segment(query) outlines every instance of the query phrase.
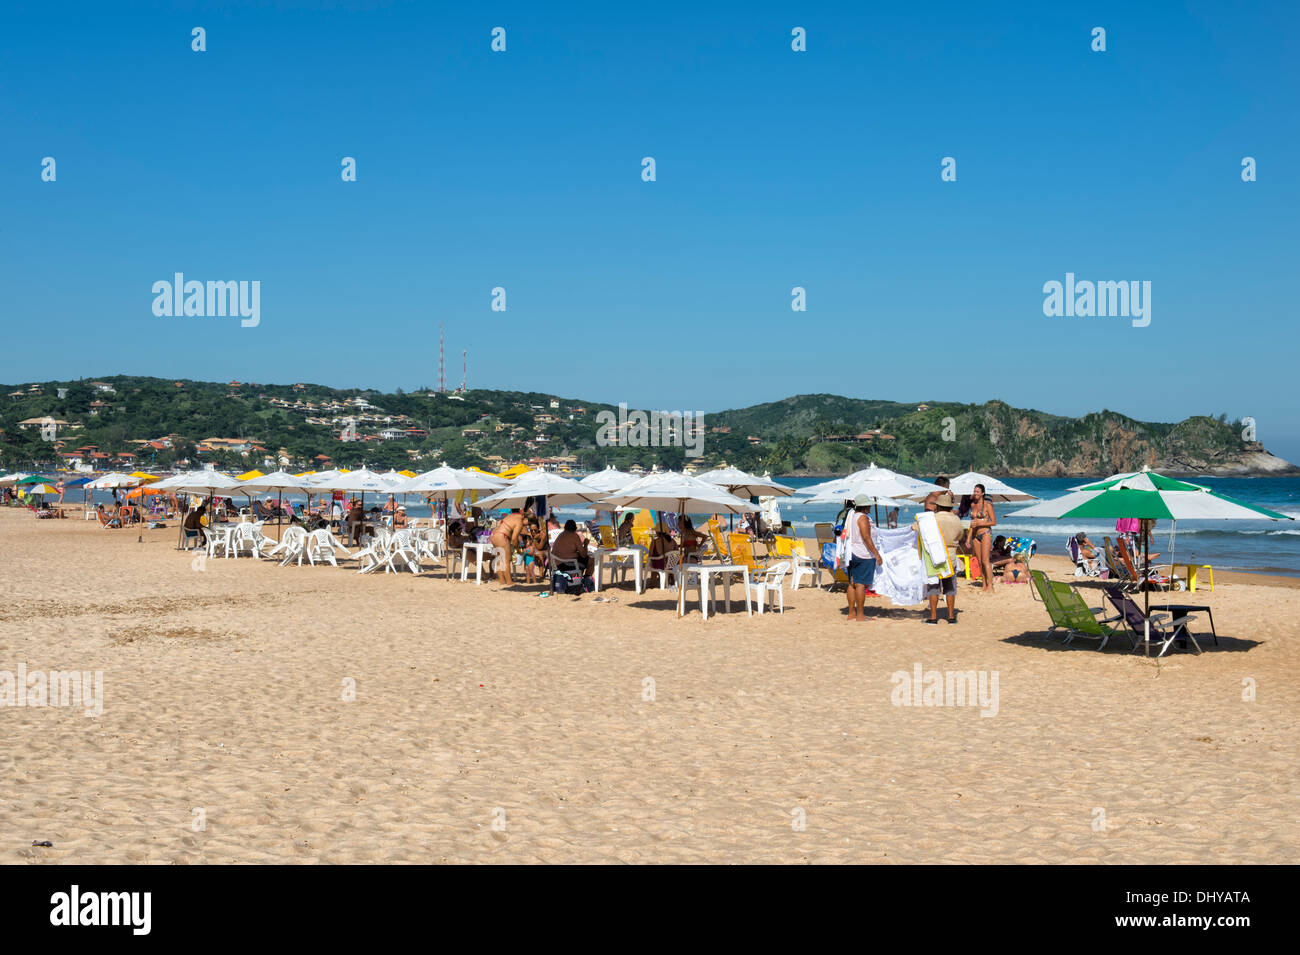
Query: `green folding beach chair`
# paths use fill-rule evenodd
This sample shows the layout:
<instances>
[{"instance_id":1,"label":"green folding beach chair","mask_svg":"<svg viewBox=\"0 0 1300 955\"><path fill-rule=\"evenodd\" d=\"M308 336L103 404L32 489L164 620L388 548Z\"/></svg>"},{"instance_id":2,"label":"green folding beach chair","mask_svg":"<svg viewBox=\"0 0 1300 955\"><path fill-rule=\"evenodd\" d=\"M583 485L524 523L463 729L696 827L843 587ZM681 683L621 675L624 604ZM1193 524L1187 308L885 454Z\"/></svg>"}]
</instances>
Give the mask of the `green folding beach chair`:
<instances>
[{"instance_id":1,"label":"green folding beach chair","mask_svg":"<svg viewBox=\"0 0 1300 955\"><path fill-rule=\"evenodd\" d=\"M1114 628L1108 625L1122 619L1119 615L1098 620L1095 615L1104 611L1102 607L1090 608L1079 592L1064 582L1048 581L1049 587L1058 600L1058 605L1066 623L1067 633L1064 643L1068 644L1077 636L1100 640L1097 650L1102 650L1111 636L1118 633L1129 634L1126 628Z\"/></svg>"},{"instance_id":2,"label":"green folding beach chair","mask_svg":"<svg viewBox=\"0 0 1300 955\"><path fill-rule=\"evenodd\" d=\"M1068 644L1078 635L1100 640L1099 650L1103 648L1110 636L1122 631L1107 626L1119 617L1098 621L1094 613L1101 612L1102 608L1089 608L1079 593L1067 584L1049 580L1044 572L1030 569L1030 580L1052 618L1052 626L1046 631L1050 634L1059 629L1065 631L1064 643Z\"/></svg>"},{"instance_id":3,"label":"green folding beach chair","mask_svg":"<svg viewBox=\"0 0 1300 955\"><path fill-rule=\"evenodd\" d=\"M1052 626L1046 631L1050 634L1059 629L1068 629L1069 625L1062 608L1058 597L1051 587L1051 582L1044 572L1031 569L1029 573L1033 587L1030 594L1036 593L1045 606L1052 621Z\"/></svg>"}]
</instances>

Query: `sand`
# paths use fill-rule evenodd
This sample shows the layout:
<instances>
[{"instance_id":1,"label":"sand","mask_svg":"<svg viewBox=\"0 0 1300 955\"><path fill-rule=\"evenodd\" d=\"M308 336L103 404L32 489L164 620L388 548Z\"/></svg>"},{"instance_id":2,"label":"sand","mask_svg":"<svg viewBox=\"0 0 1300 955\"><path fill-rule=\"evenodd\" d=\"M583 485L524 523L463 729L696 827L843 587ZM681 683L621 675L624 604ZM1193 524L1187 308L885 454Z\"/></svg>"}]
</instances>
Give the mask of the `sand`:
<instances>
[{"instance_id":1,"label":"sand","mask_svg":"<svg viewBox=\"0 0 1300 955\"><path fill-rule=\"evenodd\" d=\"M1025 586L1003 586L990 596L959 587L960 625L923 626L920 611L873 604L867 623L846 621L843 594L787 590L785 614L676 617L673 596L614 589L614 604L418 577L216 559L199 570L174 548L176 531L106 531L83 521L36 521L27 511L0 509L0 669L103 671L103 714L67 707L0 708L0 861L9 863L840 862L1295 863L1300 842L1295 773L1300 705L1300 590L1225 574L1216 592L1180 596L1213 606L1221 646L1159 660L1046 638L1047 615ZM893 672L936 669L998 672L997 715L973 706L895 706ZM1064 577L1065 562L1044 557L1035 564Z\"/></svg>"}]
</instances>

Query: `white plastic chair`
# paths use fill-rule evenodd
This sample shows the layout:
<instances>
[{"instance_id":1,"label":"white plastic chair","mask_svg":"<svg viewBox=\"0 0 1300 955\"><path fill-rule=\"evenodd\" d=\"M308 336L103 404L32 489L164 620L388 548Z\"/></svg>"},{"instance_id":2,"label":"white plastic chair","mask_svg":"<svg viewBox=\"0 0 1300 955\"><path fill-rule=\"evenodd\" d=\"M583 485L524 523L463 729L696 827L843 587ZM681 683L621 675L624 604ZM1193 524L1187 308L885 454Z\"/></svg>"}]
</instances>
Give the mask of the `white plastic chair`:
<instances>
[{"instance_id":1,"label":"white plastic chair","mask_svg":"<svg viewBox=\"0 0 1300 955\"><path fill-rule=\"evenodd\" d=\"M293 525L286 529L281 544L284 548L284 557L281 561L282 566L286 565L295 558L300 567L305 553L305 547L308 535L304 527Z\"/></svg>"},{"instance_id":2,"label":"white plastic chair","mask_svg":"<svg viewBox=\"0 0 1300 955\"><path fill-rule=\"evenodd\" d=\"M242 523L237 526L233 533L230 547L231 555L238 557L246 548L252 556L260 558L263 545L270 542L262 533L260 521L258 524Z\"/></svg>"},{"instance_id":3,"label":"white plastic chair","mask_svg":"<svg viewBox=\"0 0 1300 955\"><path fill-rule=\"evenodd\" d=\"M678 613L679 617L683 616L687 605L689 590L692 586L696 589L697 595L701 602L704 598L701 574L697 571L688 569L683 571L677 581L678 605ZM708 608L711 613L715 611L714 589L712 583L708 597ZM716 581L716 577L711 579Z\"/></svg>"},{"instance_id":4,"label":"white plastic chair","mask_svg":"<svg viewBox=\"0 0 1300 955\"><path fill-rule=\"evenodd\" d=\"M791 590L797 590L801 579L809 577L820 590L821 587L821 568L820 564L807 555L801 541L795 544L792 557Z\"/></svg>"},{"instance_id":5,"label":"white plastic chair","mask_svg":"<svg viewBox=\"0 0 1300 955\"><path fill-rule=\"evenodd\" d=\"M361 538L362 548L351 555L358 561L357 572L362 574L371 572L383 564L386 559L389 536L388 530L380 525L374 535L366 535Z\"/></svg>"},{"instance_id":6,"label":"white plastic chair","mask_svg":"<svg viewBox=\"0 0 1300 955\"><path fill-rule=\"evenodd\" d=\"M421 570L419 544L410 530L403 529L396 532L389 538L387 550L384 561L385 565L385 572L398 572L395 563L398 558L402 559L413 574L419 574Z\"/></svg>"},{"instance_id":7,"label":"white plastic chair","mask_svg":"<svg viewBox=\"0 0 1300 955\"><path fill-rule=\"evenodd\" d=\"M666 565L664 570L659 573L659 582L661 590L671 589L675 591L679 589L681 570L681 553L677 550L672 550L666 556ZM671 575L673 582L670 589L667 581Z\"/></svg>"},{"instance_id":8,"label":"white plastic chair","mask_svg":"<svg viewBox=\"0 0 1300 955\"><path fill-rule=\"evenodd\" d=\"M207 555L210 559L218 555L218 551L224 552L227 548L224 540L213 533L211 529L203 526L202 530L207 544Z\"/></svg>"},{"instance_id":9,"label":"white plastic chair","mask_svg":"<svg viewBox=\"0 0 1300 955\"><path fill-rule=\"evenodd\" d=\"M318 528L308 534L304 547L304 551L310 565L315 566L317 559L337 567L337 560L335 556L335 541L327 528Z\"/></svg>"},{"instance_id":10,"label":"white plastic chair","mask_svg":"<svg viewBox=\"0 0 1300 955\"><path fill-rule=\"evenodd\" d=\"M759 615L764 614L767 596L771 594L775 597L774 602L780 613L784 613L783 600L782 581L785 575L790 569L790 563L786 560L768 567L757 580L751 580L748 586L751 596L757 604Z\"/></svg>"}]
</instances>

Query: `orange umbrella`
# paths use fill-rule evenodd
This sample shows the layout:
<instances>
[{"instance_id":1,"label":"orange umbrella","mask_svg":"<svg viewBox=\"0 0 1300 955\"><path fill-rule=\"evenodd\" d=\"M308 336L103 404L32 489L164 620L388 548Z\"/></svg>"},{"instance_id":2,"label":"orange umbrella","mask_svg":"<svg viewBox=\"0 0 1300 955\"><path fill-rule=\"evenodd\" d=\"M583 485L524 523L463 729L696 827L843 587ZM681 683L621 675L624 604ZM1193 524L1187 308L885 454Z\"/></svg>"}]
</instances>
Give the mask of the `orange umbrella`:
<instances>
[{"instance_id":1,"label":"orange umbrella","mask_svg":"<svg viewBox=\"0 0 1300 955\"><path fill-rule=\"evenodd\" d=\"M145 486L140 486L128 492L124 496L127 500L136 499L146 496L159 495L167 492Z\"/></svg>"}]
</instances>

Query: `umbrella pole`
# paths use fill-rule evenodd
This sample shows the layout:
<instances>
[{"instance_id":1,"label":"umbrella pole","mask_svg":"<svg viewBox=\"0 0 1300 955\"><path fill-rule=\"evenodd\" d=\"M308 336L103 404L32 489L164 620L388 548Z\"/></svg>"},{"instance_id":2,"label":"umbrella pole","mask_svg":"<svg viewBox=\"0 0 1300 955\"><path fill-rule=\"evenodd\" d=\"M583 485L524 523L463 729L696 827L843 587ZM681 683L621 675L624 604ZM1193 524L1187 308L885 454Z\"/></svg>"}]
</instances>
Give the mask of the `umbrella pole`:
<instances>
[{"instance_id":1,"label":"umbrella pole","mask_svg":"<svg viewBox=\"0 0 1300 955\"><path fill-rule=\"evenodd\" d=\"M1149 601L1150 589L1149 566L1149 535L1143 533L1144 550L1143 573L1144 601L1144 637L1145 655L1149 658L1150 644Z\"/></svg>"}]
</instances>

